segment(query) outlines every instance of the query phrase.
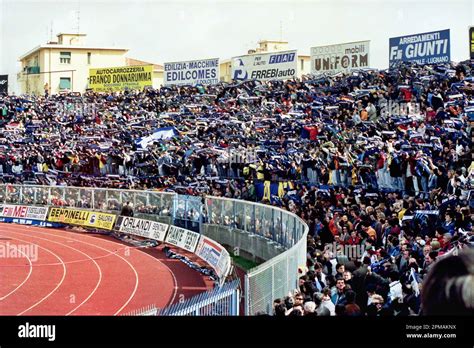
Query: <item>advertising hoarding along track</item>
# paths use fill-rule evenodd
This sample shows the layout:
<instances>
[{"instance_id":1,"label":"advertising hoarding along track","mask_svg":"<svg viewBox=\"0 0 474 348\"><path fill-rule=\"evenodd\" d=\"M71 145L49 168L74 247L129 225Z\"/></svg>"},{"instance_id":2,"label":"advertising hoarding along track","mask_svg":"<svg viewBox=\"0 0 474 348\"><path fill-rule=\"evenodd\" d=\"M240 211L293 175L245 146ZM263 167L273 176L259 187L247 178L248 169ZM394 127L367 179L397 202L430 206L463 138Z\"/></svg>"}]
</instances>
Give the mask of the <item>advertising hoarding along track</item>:
<instances>
[{"instance_id":1,"label":"advertising hoarding along track","mask_svg":"<svg viewBox=\"0 0 474 348\"><path fill-rule=\"evenodd\" d=\"M45 221L47 217L48 207L41 207L18 205L3 205L0 210L0 217L13 218L33 219L36 220Z\"/></svg>"},{"instance_id":2,"label":"advertising hoarding along track","mask_svg":"<svg viewBox=\"0 0 474 348\"><path fill-rule=\"evenodd\" d=\"M153 239L162 242L165 240L166 235L169 225L162 223L153 221L130 217L120 216L118 219L118 230L121 232L130 234L142 237L149 239Z\"/></svg>"},{"instance_id":3,"label":"advertising hoarding along track","mask_svg":"<svg viewBox=\"0 0 474 348\"><path fill-rule=\"evenodd\" d=\"M195 254L208 263L216 272L216 273L220 279L227 274L229 270L230 264L230 256L226 249L219 244L212 240L202 235L197 248Z\"/></svg>"},{"instance_id":4,"label":"advertising hoarding along track","mask_svg":"<svg viewBox=\"0 0 474 348\"><path fill-rule=\"evenodd\" d=\"M3 223L12 223L24 225L28 225L44 227L48 227L59 228L64 227L64 225L60 223L56 223L50 222L31 219L17 218L0 217L0 222Z\"/></svg>"},{"instance_id":5,"label":"advertising hoarding along track","mask_svg":"<svg viewBox=\"0 0 474 348\"><path fill-rule=\"evenodd\" d=\"M48 217L47 221L81 226L101 229L108 230L112 230L114 226L116 215L112 214L77 209L71 208L65 208L51 207L49 211Z\"/></svg>"},{"instance_id":6,"label":"advertising hoarding along track","mask_svg":"<svg viewBox=\"0 0 474 348\"><path fill-rule=\"evenodd\" d=\"M174 226L170 226L168 233L166 237L165 242L183 249L194 253L200 238L200 234L195 232Z\"/></svg>"}]
</instances>

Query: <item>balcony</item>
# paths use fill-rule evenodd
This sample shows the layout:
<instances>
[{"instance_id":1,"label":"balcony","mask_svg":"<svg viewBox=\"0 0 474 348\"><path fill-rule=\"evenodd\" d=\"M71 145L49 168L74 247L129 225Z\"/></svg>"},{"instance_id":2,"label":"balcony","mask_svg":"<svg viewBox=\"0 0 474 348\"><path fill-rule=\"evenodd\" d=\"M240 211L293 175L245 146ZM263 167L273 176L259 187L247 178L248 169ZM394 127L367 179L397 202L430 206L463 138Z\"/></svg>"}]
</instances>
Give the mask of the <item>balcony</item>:
<instances>
[{"instance_id":1,"label":"balcony","mask_svg":"<svg viewBox=\"0 0 474 348\"><path fill-rule=\"evenodd\" d=\"M25 70L26 74L39 74L40 72L40 67L38 66L29 66L31 67L26 67Z\"/></svg>"}]
</instances>

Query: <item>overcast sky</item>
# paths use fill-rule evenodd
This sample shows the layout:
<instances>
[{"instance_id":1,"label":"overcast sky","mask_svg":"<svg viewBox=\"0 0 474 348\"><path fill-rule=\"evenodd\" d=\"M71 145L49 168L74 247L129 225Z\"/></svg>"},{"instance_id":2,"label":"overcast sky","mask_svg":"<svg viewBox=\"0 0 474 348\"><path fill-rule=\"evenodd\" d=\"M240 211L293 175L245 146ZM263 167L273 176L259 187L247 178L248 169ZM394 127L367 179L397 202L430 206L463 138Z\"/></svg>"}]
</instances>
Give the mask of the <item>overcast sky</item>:
<instances>
[{"instance_id":1,"label":"overcast sky","mask_svg":"<svg viewBox=\"0 0 474 348\"><path fill-rule=\"evenodd\" d=\"M115 46L129 48L128 57L139 59L155 63L215 57L226 59L246 53L248 49L256 47L259 39L288 40L290 49L298 49L299 53L308 54L312 46L364 40L370 40L371 67L386 68L388 64L388 39L392 37L451 28L451 58L455 61L468 59L468 27L474 24L474 0L319 0L240 0L236 1L218 0L112 0L95 1L91 0L0 0L0 74L9 73L11 86L19 70L18 57L50 39L51 22L54 36L60 32L77 32L78 21L80 32L88 34L87 43L91 45ZM76 16L79 9L79 22Z\"/></svg>"}]
</instances>

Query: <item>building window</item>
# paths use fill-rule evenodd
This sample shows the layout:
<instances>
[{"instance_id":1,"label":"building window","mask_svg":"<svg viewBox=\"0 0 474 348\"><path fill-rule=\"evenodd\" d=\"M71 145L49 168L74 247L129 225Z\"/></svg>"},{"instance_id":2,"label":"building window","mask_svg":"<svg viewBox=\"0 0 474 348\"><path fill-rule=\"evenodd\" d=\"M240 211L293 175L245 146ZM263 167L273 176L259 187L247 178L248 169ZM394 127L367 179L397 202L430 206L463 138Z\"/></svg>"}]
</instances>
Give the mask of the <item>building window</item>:
<instances>
[{"instance_id":1,"label":"building window","mask_svg":"<svg viewBox=\"0 0 474 348\"><path fill-rule=\"evenodd\" d=\"M304 61L305 60L301 59L301 70L304 70Z\"/></svg>"},{"instance_id":2,"label":"building window","mask_svg":"<svg viewBox=\"0 0 474 348\"><path fill-rule=\"evenodd\" d=\"M91 52L88 52L87 55L87 64L90 65L91 63Z\"/></svg>"},{"instance_id":3,"label":"building window","mask_svg":"<svg viewBox=\"0 0 474 348\"><path fill-rule=\"evenodd\" d=\"M67 78L61 77L59 86L60 90L71 89L71 78Z\"/></svg>"},{"instance_id":4,"label":"building window","mask_svg":"<svg viewBox=\"0 0 474 348\"><path fill-rule=\"evenodd\" d=\"M71 62L71 52L60 52L60 63L66 64L70 64Z\"/></svg>"}]
</instances>

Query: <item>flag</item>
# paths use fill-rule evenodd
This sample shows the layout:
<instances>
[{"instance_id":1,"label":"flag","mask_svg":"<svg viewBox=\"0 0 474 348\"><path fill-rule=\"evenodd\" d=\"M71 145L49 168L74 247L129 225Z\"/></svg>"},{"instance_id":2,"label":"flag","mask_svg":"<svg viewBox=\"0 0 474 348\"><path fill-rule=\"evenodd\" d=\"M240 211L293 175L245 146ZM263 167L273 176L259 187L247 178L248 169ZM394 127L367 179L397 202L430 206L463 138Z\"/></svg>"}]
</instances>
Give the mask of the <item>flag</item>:
<instances>
[{"instance_id":1,"label":"flag","mask_svg":"<svg viewBox=\"0 0 474 348\"><path fill-rule=\"evenodd\" d=\"M173 127L165 127L163 128L156 129L154 133L149 136L138 139L136 143L144 149L154 141L157 140L164 140L172 138L180 133Z\"/></svg>"},{"instance_id":2,"label":"flag","mask_svg":"<svg viewBox=\"0 0 474 348\"><path fill-rule=\"evenodd\" d=\"M417 280L417 278L413 268L411 268L410 273L410 278L412 279L411 284L413 290L416 296L419 296L420 292L419 287Z\"/></svg>"},{"instance_id":3,"label":"flag","mask_svg":"<svg viewBox=\"0 0 474 348\"><path fill-rule=\"evenodd\" d=\"M280 198L284 196L285 192L285 188L287 185L287 183L279 182L278 187L278 197L280 197Z\"/></svg>"},{"instance_id":4,"label":"flag","mask_svg":"<svg viewBox=\"0 0 474 348\"><path fill-rule=\"evenodd\" d=\"M270 180L269 182L268 180L264 182L264 189L263 196L263 200L267 200L270 201Z\"/></svg>"}]
</instances>

